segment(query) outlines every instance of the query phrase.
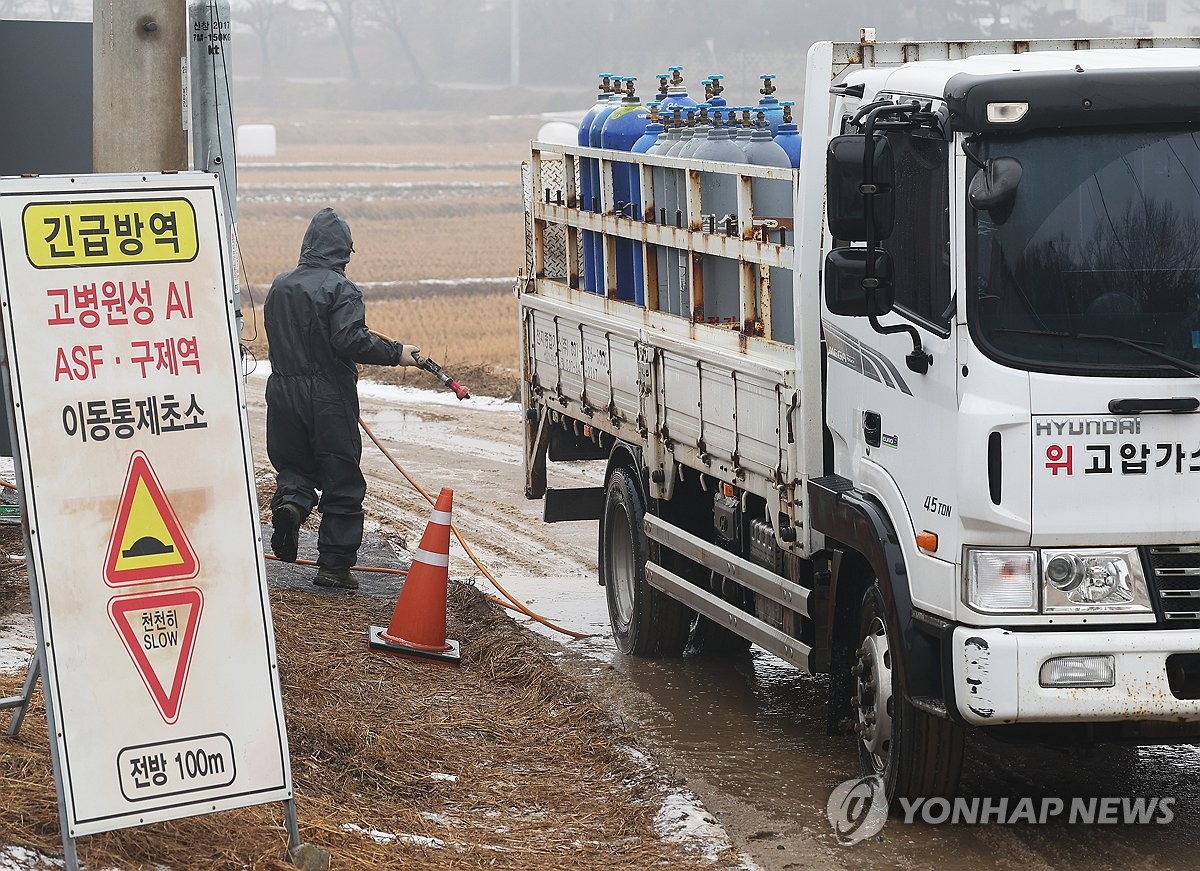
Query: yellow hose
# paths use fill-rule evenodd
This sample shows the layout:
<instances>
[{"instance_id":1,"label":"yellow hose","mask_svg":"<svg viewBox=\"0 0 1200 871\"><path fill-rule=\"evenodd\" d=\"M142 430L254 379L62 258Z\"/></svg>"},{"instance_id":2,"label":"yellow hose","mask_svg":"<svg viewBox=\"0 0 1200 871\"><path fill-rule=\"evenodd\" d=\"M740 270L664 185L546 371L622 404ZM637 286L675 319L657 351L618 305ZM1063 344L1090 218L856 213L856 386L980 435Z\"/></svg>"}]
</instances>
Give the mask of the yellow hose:
<instances>
[{"instance_id":1,"label":"yellow hose","mask_svg":"<svg viewBox=\"0 0 1200 871\"><path fill-rule=\"evenodd\" d=\"M591 637L588 633L581 633L559 626L546 618L532 611L507 591L480 560L466 541L456 525L451 522L451 529L466 554L481 572L511 605L506 606L521 613L546 627L575 639ZM359 424L371 440L400 473L431 505L435 505L436 501L395 459L379 440L367 424L359 417Z\"/></svg>"}]
</instances>

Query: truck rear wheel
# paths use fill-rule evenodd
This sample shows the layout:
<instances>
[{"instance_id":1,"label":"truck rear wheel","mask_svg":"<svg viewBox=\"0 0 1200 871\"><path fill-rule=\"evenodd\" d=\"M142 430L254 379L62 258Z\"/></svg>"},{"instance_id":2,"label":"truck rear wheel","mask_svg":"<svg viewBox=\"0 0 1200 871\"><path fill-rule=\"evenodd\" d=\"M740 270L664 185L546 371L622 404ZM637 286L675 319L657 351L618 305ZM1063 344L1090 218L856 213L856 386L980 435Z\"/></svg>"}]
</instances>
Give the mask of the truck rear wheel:
<instances>
[{"instance_id":1,"label":"truck rear wheel","mask_svg":"<svg viewBox=\"0 0 1200 871\"><path fill-rule=\"evenodd\" d=\"M627 469L617 468L611 474L606 489L600 561L614 641L621 653L646 656L677 656L682 653L694 615L690 609L648 584L645 577L645 568L650 546L644 527L645 506L634 476Z\"/></svg>"},{"instance_id":2,"label":"truck rear wheel","mask_svg":"<svg viewBox=\"0 0 1200 871\"><path fill-rule=\"evenodd\" d=\"M891 653L894 640L888 626L883 594L876 583L864 593L860 611L859 641L852 673L852 702L857 718L854 725L864 775L878 775L883 781L887 797L893 805L901 798L949 797L956 791L963 760L964 731L957 724L918 709L904 698L898 673L899 662Z\"/></svg>"}]
</instances>

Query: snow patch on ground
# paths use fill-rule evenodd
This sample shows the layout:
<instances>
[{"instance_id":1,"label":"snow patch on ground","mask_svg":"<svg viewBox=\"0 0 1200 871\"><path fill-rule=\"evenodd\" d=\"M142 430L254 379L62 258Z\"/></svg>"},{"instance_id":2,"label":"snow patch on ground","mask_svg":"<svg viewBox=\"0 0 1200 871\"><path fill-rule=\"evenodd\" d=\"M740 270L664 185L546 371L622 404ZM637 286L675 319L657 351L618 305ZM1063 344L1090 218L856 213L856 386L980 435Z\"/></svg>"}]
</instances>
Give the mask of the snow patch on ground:
<instances>
[{"instance_id":1,"label":"snow patch on ground","mask_svg":"<svg viewBox=\"0 0 1200 871\"><path fill-rule=\"evenodd\" d=\"M60 869L65 867L65 861L48 857L35 851L20 847L12 846L0 848L0 871L42 871L42 869Z\"/></svg>"},{"instance_id":2,"label":"snow patch on ground","mask_svg":"<svg viewBox=\"0 0 1200 871\"><path fill-rule=\"evenodd\" d=\"M9 613L0 620L0 673L8 674L24 671L36 646L36 638L31 614ZM3 861L3 854L0 853L0 864ZM0 865L0 871L4 871L5 865Z\"/></svg>"},{"instance_id":3,"label":"snow patch on ground","mask_svg":"<svg viewBox=\"0 0 1200 871\"><path fill-rule=\"evenodd\" d=\"M440 850L446 846L446 842L440 839L431 837L404 833L394 834L376 830L366 829L353 823L346 823L338 827L343 831L351 833L360 833L369 837L378 844L385 845L400 842L410 843Z\"/></svg>"},{"instance_id":4,"label":"snow patch on ground","mask_svg":"<svg viewBox=\"0 0 1200 871\"><path fill-rule=\"evenodd\" d=\"M667 796L655 819L655 829L661 839L671 843L676 843L712 862L716 862L722 853L733 849L728 834L704 807L695 795L685 790L679 790ZM746 854L739 854L739 868L749 871L760 871ZM632 748L625 748L627 752L638 753Z\"/></svg>"}]
</instances>

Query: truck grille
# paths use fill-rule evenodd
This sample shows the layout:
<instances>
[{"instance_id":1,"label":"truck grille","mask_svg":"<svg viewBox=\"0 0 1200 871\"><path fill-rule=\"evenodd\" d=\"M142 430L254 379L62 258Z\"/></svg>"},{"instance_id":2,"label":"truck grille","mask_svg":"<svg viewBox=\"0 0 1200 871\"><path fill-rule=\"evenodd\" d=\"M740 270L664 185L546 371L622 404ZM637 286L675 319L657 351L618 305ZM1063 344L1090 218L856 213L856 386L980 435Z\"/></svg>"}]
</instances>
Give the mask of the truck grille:
<instances>
[{"instance_id":1,"label":"truck grille","mask_svg":"<svg viewBox=\"0 0 1200 871\"><path fill-rule=\"evenodd\" d=\"M1159 546L1150 548L1151 562L1154 583L1164 618L1169 623L1188 621L1200 622L1200 546Z\"/></svg>"}]
</instances>

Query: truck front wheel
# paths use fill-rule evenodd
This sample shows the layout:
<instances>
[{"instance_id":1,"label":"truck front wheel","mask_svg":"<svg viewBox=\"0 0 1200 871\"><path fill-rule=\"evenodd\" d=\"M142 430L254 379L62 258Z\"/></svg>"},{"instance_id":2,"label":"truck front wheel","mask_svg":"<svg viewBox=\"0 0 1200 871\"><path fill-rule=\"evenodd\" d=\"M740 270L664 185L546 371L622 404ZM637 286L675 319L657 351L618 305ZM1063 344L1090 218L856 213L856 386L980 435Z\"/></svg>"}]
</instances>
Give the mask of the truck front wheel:
<instances>
[{"instance_id":1,"label":"truck front wheel","mask_svg":"<svg viewBox=\"0 0 1200 871\"><path fill-rule=\"evenodd\" d=\"M683 651L694 614L690 609L650 585L645 578L645 568L650 546L644 527L645 506L640 491L630 471L619 467L611 473L606 489L600 561L614 641L622 654L676 656Z\"/></svg>"},{"instance_id":2,"label":"truck front wheel","mask_svg":"<svg viewBox=\"0 0 1200 871\"><path fill-rule=\"evenodd\" d=\"M856 716L854 727L858 740L860 760L865 774L882 778L888 801L894 805L901 798L950 797L956 789L962 766L964 737L963 729L951 721L935 716L915 707L904 698L898 673L899 661L892 652L895 641L889 628L883 595L878 585L874 583L864 594L860 611L859 642L852 671L853 696L851 700Z\"/></svg>"}]
</instances>

